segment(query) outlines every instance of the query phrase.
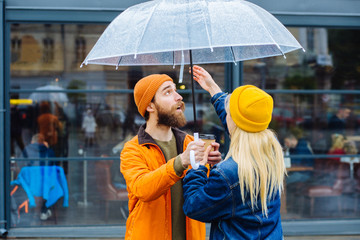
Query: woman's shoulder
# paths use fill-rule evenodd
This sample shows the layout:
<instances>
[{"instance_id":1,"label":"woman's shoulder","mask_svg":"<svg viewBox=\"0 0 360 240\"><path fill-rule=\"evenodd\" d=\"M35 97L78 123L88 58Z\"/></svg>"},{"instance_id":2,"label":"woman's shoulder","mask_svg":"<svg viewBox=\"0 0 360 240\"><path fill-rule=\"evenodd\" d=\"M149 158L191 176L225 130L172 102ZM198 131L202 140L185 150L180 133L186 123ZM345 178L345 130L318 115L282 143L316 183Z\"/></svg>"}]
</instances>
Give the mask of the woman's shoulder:
<instances>
[{"instance_id":1,"label":"woman's shoulder","mask_svg":"<svg viewBox=\"0 0 360 240\"><path fill-rule=\"evenodd\" d=\"M218 171L226 180L231 182L231 184L238 182L238 165L231 157L227 159L222 161L214 166L213 170Z\"/></svg>"},{"instance_id":2,"label":"woman's shoulder","mask_svg":"<svg viewBox=\"0 0 360 240\"><path fill-rule=\"evenodd\" d=\"M222 161L215 165L218 168L225 169L237 167L237 163L234 161L232 157L231 157L227 159Z\"/></svg>"}]
</instances>

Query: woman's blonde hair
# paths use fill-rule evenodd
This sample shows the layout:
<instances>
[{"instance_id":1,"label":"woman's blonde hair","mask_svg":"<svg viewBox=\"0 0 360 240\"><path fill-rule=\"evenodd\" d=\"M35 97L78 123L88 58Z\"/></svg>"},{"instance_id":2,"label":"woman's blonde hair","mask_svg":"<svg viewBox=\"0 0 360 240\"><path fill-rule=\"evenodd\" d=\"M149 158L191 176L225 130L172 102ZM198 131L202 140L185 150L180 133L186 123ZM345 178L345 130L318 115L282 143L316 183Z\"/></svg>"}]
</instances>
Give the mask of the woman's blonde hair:
<instances>
[{"instance_id":1,"label":"woman's blonde hair","mask_svg":"<svg viewBox=\"0 0 360 240\"><path fill-rule=\"evenodd\" d=\"M344 150L346 154L354 154L354 155L358 153L358 150L354 141L346 141L344 145Z\"/></svg>"},{"instance_id":2,"label":"woman's blonde hair","mask_svg":"<svg viewBox=\"0 0 360 240\"><path fill-rule=\"evenodd\" d=\"M225 160L231 157L238 165L238 175L242 200L245 204L245 197L248 192L250 197L252 210L260 197L263 214L267 216L267 203L268 199L275 197L277 193L281 193L283 189L284 176L286 172L283 155L282 148L276 137L275 133L272 130L266 129L260 132L252 133L244 131L238 127L235 127L231 133L231 140L229 150ZM225 101L225 105L227 114L230 114L229 109L229 95Z\"/></svg>"},{"instance_id":3,"label":"woman's blonde hair","mask_svg":"<svg viewBox=\"0 0 360 240\"><path fill-rule=\"evenodd\" d=\"M344 147L345 142L345 138L342 134L334 133L336 134L332 134L331 139L332 137L332 145L329 151L333 151L337 149L343 149Z\"/></svg>"}]
</instances>

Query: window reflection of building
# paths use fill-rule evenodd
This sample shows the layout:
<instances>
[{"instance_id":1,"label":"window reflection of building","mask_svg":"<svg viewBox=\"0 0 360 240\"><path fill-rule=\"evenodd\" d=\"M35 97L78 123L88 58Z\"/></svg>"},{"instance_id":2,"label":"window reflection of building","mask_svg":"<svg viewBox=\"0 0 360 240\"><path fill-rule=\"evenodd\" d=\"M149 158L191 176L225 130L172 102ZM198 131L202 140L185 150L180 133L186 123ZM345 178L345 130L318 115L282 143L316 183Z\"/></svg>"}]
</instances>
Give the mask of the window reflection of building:
<instances>
[{"instance_id":1,"label":"window reflection of building","mask_svg":"<svg viewBox=\"0 0 360 240\"><path fill-rule=\"evenodd\" d=\"M44 24L44 28L45 36L42 40L43 46L42 56L42 60L44 64L50 64L54 61L55 53L55 45L52 32L53 32L53 25L51 24Z\"/></svg>"},{"instance_id":2,"label":"window reflection of building","mask_svg":"<svg viewBox=\"0 0 360 240\"><path fill-rule=\"evenodd\" d=\"M43 39L43 55L42 57L43 63L52 63L54 59L54 40L52 38L48 37L47 37Z\"/></svg>"},{"instance_id":3,"label":"window reflection of building","mask_svg":"<svg viewBox=\"0 0 360 240\"><path fill-rule=\"evenodd\" d=\"M307 51L313 52L314 50L314 29L312 28L306 28L307 44Z\"/></svg>"},{"instance_id":4,"label":"window reflection of building","mask_svg":"<svg viewBox=\"0 0 360 240\"><path fill-rule=\"evenodd\" d=\"M75 55L75 64L78 65L86 58L86 53L87 55L86 48L86 36L84 33L86 30L83 25L77 25L76 30L74 49Z\"/></svg>"},{"instance_id":5,"label":"window reflection of building","mask_svg":"<svg viewBox=\"0 0 360 240\"><path fill-rule=\"evenodd\" d=\"M21 41L22 43L20 58L20 62L23 63L31 64L36 63L41 59L42 55L40 45L38 41L33 35L28 34L23 36Z\"/></svg>"},{"instance_id":6,"label":"window reflection of building","mask_svg":"<svg viewBox=\"0 0 360 240\"><path fill-rule=\"evenodd\" d=\"M84 37L77 37L75 40L75 50L76 54L75 59L76 57L76 63L80 63L81 62L85 59L86 55L86 41Z\"/></svg>"},{"instance_id":7,"label":"window reflection of building","mask_svg":"<svg viewBox=\"0 0 360 240\"><path fill-rule=\"evenodd\" d=\"M20 57L21 47L21 39L16 36L13 36L15 37L11 38L11 63L16 62L18 61Z\"/></svg>"}]
</instances>

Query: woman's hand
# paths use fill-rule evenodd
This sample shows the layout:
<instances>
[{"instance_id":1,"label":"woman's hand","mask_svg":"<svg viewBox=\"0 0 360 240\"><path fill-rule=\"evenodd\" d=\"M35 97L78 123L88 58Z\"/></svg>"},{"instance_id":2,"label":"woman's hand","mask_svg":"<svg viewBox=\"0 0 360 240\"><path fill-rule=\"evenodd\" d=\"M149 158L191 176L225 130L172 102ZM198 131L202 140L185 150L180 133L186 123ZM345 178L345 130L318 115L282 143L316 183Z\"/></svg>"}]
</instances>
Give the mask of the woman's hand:
<instances>
[{"instance_id":1,"label":"woman's hand","mask_svg":"<svg viewBox=\"0 0 360 240\"><path fill-rule=\"evenodd\" d=\"M212 96L221 91L220 87L217 85L209 73L203 68L199 66L195 65L194 64L193 69L194 80L198 82L203 89L209 92L211 96ZM190 74L191 72L191 67L189 70Z\"/></svg>"},{"instance_id":2,"label":"woman's hand","mask_svg":"<svg viewBox=\"0 0 360 240\"><path fill-rule=\"evenodd\" d=\"M218 163L222 160L221 158L221 154L219 151L220 144L216 142L214 142L209 145L205 151L203 160L201 162L200 160L200 165L206 165L207 163L212 166Z\"/></svg>"},{"instance_id":3,"label":"woman's hand","mask_svg":"<svg viewBox=\"0 0 360 240\"><path fill-rule=\"evenodd\" d=\"M220 151L219 150L220 144L216 142L212 142L214 143L211 143L211 149L214 149L208 153L208 164L210 164L212 166L218 163L222 160Z\"/></svg>"}]
</instances>

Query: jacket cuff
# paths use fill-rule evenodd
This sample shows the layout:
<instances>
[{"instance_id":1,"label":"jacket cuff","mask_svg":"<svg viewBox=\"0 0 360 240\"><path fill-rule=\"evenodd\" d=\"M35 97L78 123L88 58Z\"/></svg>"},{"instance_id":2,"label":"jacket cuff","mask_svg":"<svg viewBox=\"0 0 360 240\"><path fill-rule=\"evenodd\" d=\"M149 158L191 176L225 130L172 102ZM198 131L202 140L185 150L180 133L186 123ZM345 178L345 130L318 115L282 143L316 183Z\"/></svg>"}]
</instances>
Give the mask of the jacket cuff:
<instances>
[{"instance_id":1,"label":"jacket cuff","mask_svg":"<svg viewBox=\"0 0 360 240\"><path fill-rule=\"evenodd\" d=\"M174 166L176 157L175 157L171 159L166 163L166 170L169 175L168 175L174 182L175 183L179 180L185 176L184 172L180 175L182 176L178 176L175 170Z\"/></svg>"},{"instance_id":2,"label":"jacket cuff","mask_svg":"<svg viewBox=\"0 0 360 240\"><path fill-rule=\"evenodd\" d=\"M205 172L205 174L209 175L209 167L210 169L209 165L206 166L200 165L198 169L194 171L201 171Z\"/></svg>"},{"instance_id":3,"label":"jacket cuff","mask_svg":"<svg viewBox=\"0 0 360 240\"><path fill-rule=\"evenodd\" d=\"M213 96L212 96L210 100L213 105L217 102L215 101L218 101L223 95L227 95L228 94L224 92L220 92L218 93L217 93Z\"/></svg>"}]
</instances>

